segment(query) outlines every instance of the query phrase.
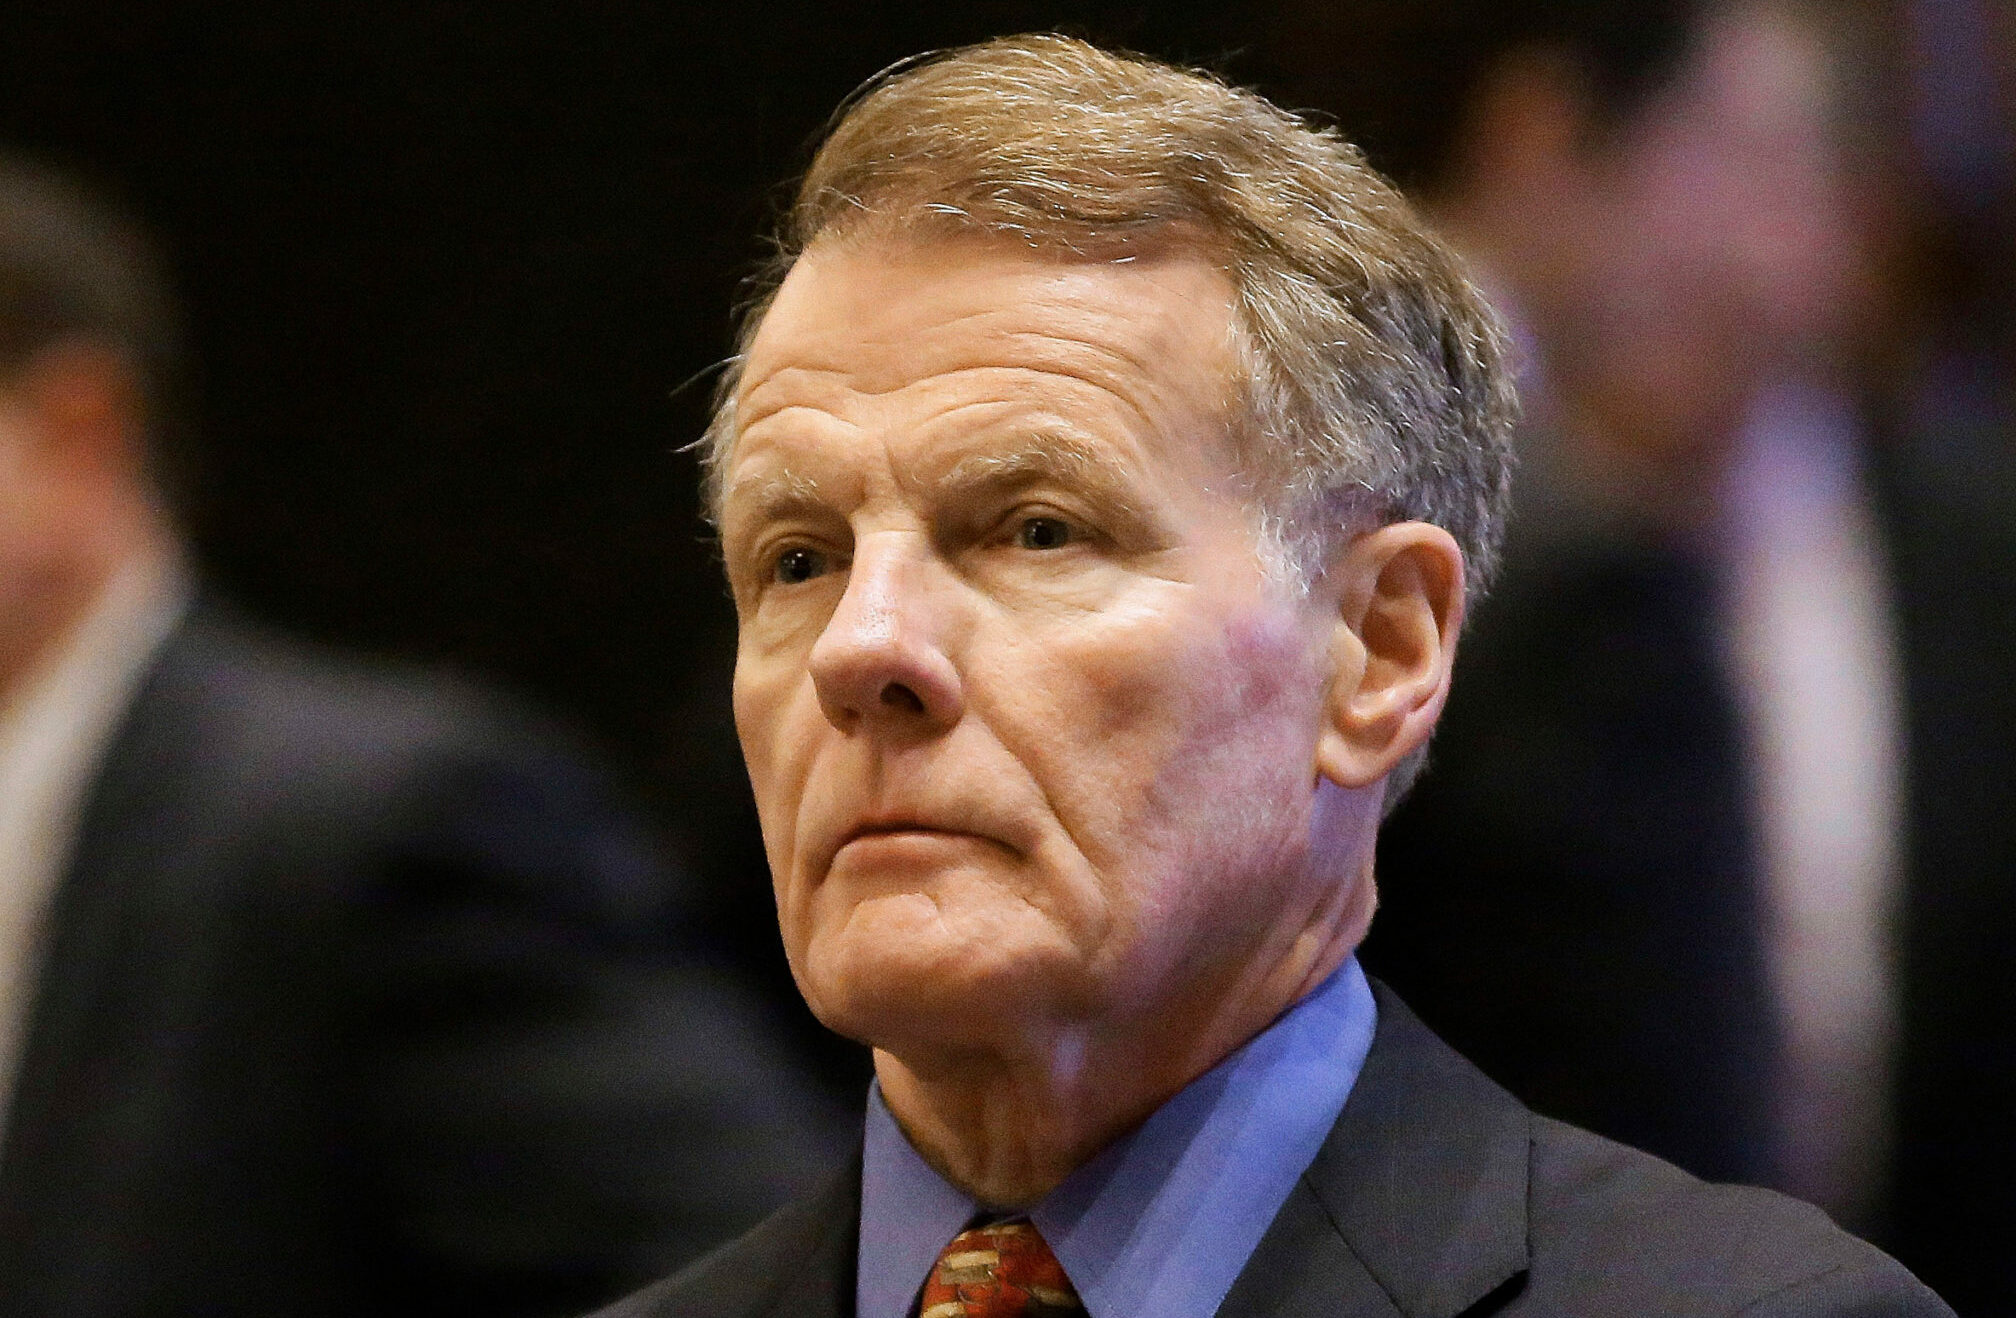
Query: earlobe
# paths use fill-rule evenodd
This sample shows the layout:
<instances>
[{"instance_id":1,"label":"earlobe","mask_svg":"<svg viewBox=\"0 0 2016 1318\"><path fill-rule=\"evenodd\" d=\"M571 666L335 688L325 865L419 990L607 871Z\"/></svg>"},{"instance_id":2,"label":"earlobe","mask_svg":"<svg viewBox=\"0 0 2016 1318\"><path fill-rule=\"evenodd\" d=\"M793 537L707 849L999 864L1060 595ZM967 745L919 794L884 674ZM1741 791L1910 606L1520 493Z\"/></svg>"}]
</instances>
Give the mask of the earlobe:
<instances>
[{"instance_id":1,"label":"earlobe","mask_svg":"<svg viewBox=\"0 0 2016 1318\"><path fill-rule=\"evenodd\" d=\"M1317 747L1317 773L1352 790L1376 785L1429 737L1446 699L1457 638L1464 612L1464 565L1461 551L1447 531L1427 523L1407 522L1385 526L1356 538L1332 570L1330 596L1337 610L1331 653L1330 685Z\"/></svg>"}]
</instances>

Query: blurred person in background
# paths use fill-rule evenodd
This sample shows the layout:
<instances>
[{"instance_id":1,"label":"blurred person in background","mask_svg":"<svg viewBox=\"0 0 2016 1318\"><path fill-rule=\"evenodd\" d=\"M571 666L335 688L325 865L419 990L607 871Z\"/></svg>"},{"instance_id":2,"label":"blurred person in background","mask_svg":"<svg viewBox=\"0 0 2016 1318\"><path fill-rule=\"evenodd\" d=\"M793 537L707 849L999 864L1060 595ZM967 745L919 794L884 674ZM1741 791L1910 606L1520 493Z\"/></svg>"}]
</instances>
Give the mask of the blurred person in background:
<instances>
[{"instance_id":1,"label":"blurred person in background","mask_svg":"<svg viewBox=\"0 0 2016 1318\"><path fill-rule=\"evenodd\" d=\"M67 181L27 161L0 156L0 1112L0 1312L43 1316L534 1313L576 1312L738 1230L827 1168L820 1113L768 1041L743 989L710 968L681 916L685 885L565 739L502 701L440 679L330 656L263 631L205 592L190 569L169 508L178 368L172 310L141 236Z\"/></svg>"},{"instance_id":2,"label":"blurred person in background","mask_svg":"<svg viewBox=\"0 0 2016 1318\"><path fill-rule=\"evenodd\" d=\"M1503 579L1463 643L1464 669L1424 781L1381 837L1382 912L1366 956L1455 1045L1541 1110L1663 1154L1702 1175L1771 1184L1812 1200L1893 1251L1965 1313L2016 1292L2016 983L2004 967L2016 906L2016 569L2006 472L1952 459L1931 436L1876 431L1847 350L1874 302L1831 36L1850 13L1755 0L1461 0L1433 5L1356 0L1285 5L1265 55L1289 95L1320 105L1421 199L1518 324L1527 412Z\"/></svg>"}]
</instances>

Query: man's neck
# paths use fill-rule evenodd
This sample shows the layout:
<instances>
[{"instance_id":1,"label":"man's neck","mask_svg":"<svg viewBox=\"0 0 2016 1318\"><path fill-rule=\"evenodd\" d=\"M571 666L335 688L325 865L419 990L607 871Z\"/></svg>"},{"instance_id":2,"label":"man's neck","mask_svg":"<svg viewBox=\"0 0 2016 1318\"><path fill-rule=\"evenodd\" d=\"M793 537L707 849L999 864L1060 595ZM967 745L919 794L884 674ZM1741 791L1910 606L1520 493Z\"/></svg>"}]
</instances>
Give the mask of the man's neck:
<instances>
[{"instance_id":1,"label":"man's neck","mask_svg":"<svg viewBox=\"0 0 2016 1318\"><path fill-rule=\"evenodd\" d=\"M37 573L32 581L17 581L18 590L4 619L0 619L0 714L22 699L55 655L60 654L78 624L89 614L104 587L104 578Z\"/></svg>"},{"instance_id":2,"label":"man's neck","mask_svg":"<svg viewBox=\"0 0 2016 1318\"><path fill-rule=\"evenodd\" d=\"M1191 998L1092 1026L1063 1025L1027 1035L1013 1057L969 1051L954 1055L896 1054L877 1047L874 1062L885 1100L912 1144L941 1175L982 1203L1001 1208L1029 1208L1112 1141L1140 1124L1167 1100L1257 1034L1327 979L1362 941L1374 899L1368 860L1361 882L1337 884L1334 897L1304 931L1227 984L1193 985Z\"/></svg>"},{"instance_id":3,"label":"man's neck","mask_svg":"<svg viewBox=\"0 0 2016 1318\"><path fill-rule=\"evenodd\" d=\"M1 601L8 605L0 617L0 712L17 703L69 646L80 628L95 614L116 583L138 577L173 573L181 555L177 539L161 517L150 509L136 508L80 537L67 553L24 570L33 581L13 583Z\"/></svg>"}]
</instances>

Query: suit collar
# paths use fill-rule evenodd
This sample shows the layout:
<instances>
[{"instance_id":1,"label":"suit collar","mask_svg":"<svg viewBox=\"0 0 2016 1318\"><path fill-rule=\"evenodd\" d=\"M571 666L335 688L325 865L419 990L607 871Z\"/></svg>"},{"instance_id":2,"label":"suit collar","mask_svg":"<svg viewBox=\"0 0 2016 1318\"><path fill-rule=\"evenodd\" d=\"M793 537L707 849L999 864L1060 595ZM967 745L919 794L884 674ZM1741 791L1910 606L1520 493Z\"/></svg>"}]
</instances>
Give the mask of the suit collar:
<instances>
[{"instance_id":1,"label":"suit collar","mask_svg":"<svg viewBox=\"0 0 2016 1318\"><path fill-rule=\"evenodd\" d=\"M1028 1213L1094 1318L1211 1318L1335 1124L1371 1043L1378 1014L1367 979L1352 958L1309 994L1049 1191ZM858 1318L902 1318L941 1249L982 1207L932 1169L901 1132L877 1088L870 1088L862 1213L875 1228L861 1241Z\"/></svg>"},{"instance_id":2,"label":"suit collar","mask_svg":"<svg viewBox=\"0 0 2016 1318\"><path fill-rule=\"evenodd\" d=\"M69 858L48 904L42 952L0 1151L0 1294L5 1294L11 1261L26 1252L24 1205L49 1205L65 1170L114 1157L102 1138L92 1135L83 1118L110 1103L103 1095L132 1080L121 1067L153 1054L163 1012L175 1009L204 965L198 953L214 937L203 922L233 905L226 894L206 890L201 902L178 897L183 884L219 873L216 857L245 833L246 796L234 749L220 742L233 722L221 711L240 695L233 689L249 642L231 610L199 592L155 651L106 748L82 805ZM188 772L163 773L163 765L199 766Z\"/></svg>"},{"instance_id":3,"label":"suit collar","mask_svg":"<svg viewBox=\"0 0 2016 1318\"><path fill-rule=\"evenodd\" d=\"M1528 1267L1527 1191L1531 1118L1524 1108L1433 1036L1391 992L1373 982L1380 1017L1370 1053L1339 1119L1219 1310L1218 1318L1452 1318L1520 1279ZM709 1313L747 1318L845 1318L852 1314L862 1166L858 1156L822 1194L781 1211L742 1240L699 1262L671 1282L609 1312L611 1318L671 1318L672 1314Z\"/></svg>"},{"instance_id":4,"label":"suit collar","mask_svg":"<svg viewBox=\"0 0 2016 1318\"><path fill-rule=\"evenodd\" d=\"M0 1151L0 1292L34 1311L34 1286L52 1285L74 1244L62 1225L92 1212L93 1175L124 1157L97 1119L122 1108L112 1098L133 1081L129 1063L148 1055L160 1008L178 997L177 973L192 959L190 932L160 919L160 874L186 861L204 827L221 828L212 799L191 796L194 775L161 775L160 764L201 763L204 706L181 676L197 617L192 610L162 642L110 739L83 802L67 864L51 895Z\"/></svg>"},{"instance_id":5,"label":"suit collar","mask_svg":"<svg viewBox=\"0 0 2016 1318\"><path fill-rule=\"evenodd\" d=\"M1221 1311L1221 1318L1263 1314L1402 1314L1409 1318L1452 1318L1524 1273L1528 1265L1527 1190L1531 1117L1523 1107L1432 1035L1388 989L1374 981L1380 1019L1372 1047L1353 1092L1329 1137Z\"/></svg>"},{"instance_id":6,"label":"suit collar","mask_svg":"<svg viewBox=\"0 0 2016 1318\"><path fill-rule=\"evenodd\" d=\"M784 1318L844 1318L853 1314L856 1254L859 1231L861 1166L858 1152L845 1169L814 1199L809 1201L803 1220L784 1236L796 1238L797 1247L782 1254L775 1275L778 1281L773 1300L760 1311Z\"/></svg>"},{"instance_id":7,"label":"suit collar","mask_svg":"<svg viewBox=\"0 0 2016 1318\"><path fill-rule=\"evenodd\" d=\"M859 1152L817 1195L785 1206L744 1236L697 1261L667 1281L608 1310L594 1318L675 1318L696 1313L731 1318L852 1318L854 1311L856 1246L860 1229L861 1158Z\"/></svg>"}]
</instances>

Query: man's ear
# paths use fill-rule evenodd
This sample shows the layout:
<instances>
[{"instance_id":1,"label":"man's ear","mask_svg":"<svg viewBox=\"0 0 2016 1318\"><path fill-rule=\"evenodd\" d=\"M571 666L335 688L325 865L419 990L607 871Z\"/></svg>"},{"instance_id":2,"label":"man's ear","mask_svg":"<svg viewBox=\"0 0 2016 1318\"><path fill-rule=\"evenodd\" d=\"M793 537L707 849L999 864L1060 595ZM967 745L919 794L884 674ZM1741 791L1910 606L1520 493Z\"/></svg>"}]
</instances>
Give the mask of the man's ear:
<instances>
[{"instance_id":1,"label":"man's ear","mask_svg":"<svg viewBox=\"0 0 2016 1318\"><path fill-rule=\"evenodd\" d=\"M1336 609L1325 720L1317 745L1317 772L1344 788L1357 789L1377 784L1428 739L1445 703L1464 609L1465 572L1462 551L1448 532L1427 522L1404 522L1384 526L1355 538L1326 576L1325 602Z\"/></svg>"}]
</instances>

